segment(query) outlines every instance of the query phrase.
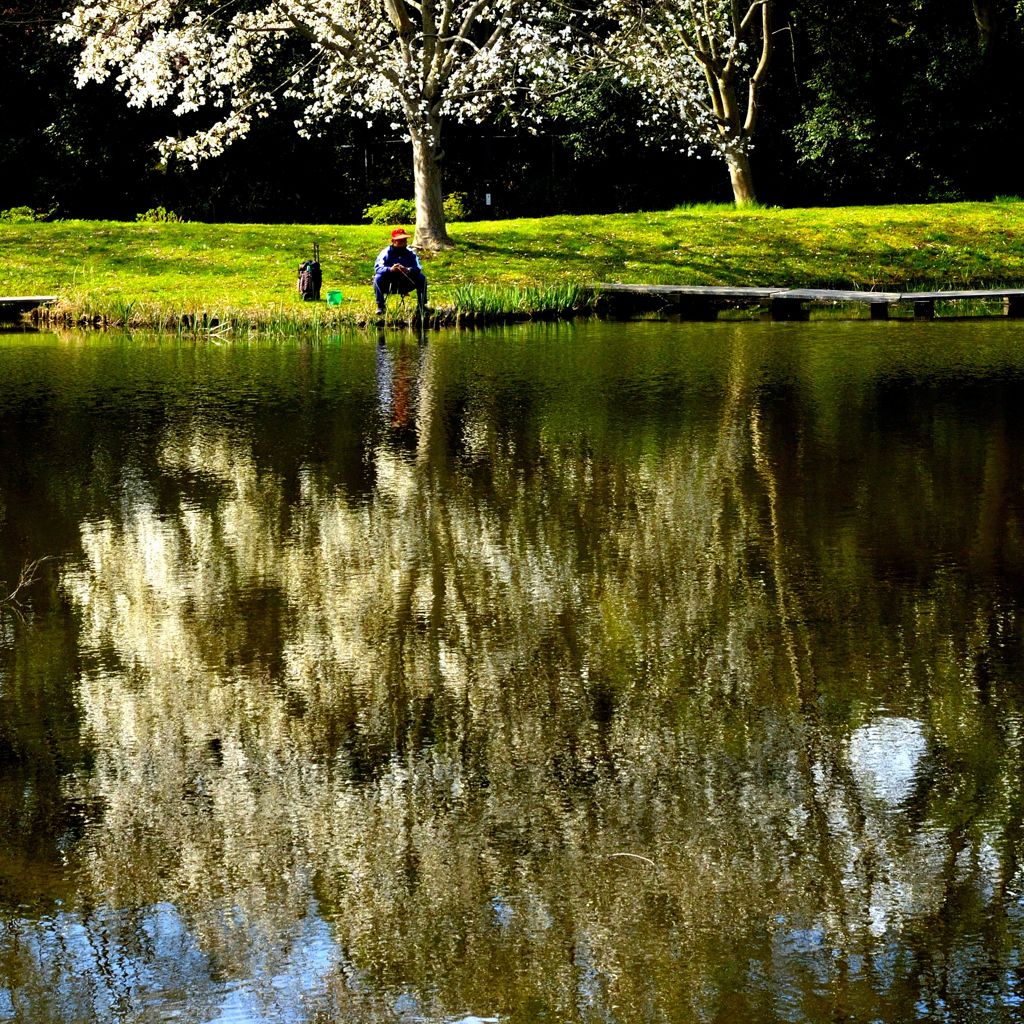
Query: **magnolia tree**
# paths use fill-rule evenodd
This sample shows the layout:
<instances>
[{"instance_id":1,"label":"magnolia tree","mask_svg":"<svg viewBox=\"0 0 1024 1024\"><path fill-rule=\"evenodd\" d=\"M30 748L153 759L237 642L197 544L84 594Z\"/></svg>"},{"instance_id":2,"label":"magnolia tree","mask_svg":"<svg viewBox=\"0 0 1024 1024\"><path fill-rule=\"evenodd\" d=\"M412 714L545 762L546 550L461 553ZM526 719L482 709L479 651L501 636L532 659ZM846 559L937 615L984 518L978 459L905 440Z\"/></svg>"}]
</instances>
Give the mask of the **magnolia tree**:
<instances>
[{"instance_id":1,"label":"magnolia tree","mask_svg":"<svg viewBox=\"0 0 1024 1024\"><path fill-rule=\"evenodd\" d=\"M569 35L542 0L155 0L120 0L116 3L81 3L66 15L59 36L82 48L77 75L79 83L113 77L132 105L171 105L177 114L199 116L204 127L185 136L166 138L157 144L164 155L179 154L194 163L217 154L248 131L255 118L267 117L282 97L302 97L305 112L295 125L301 134L322 133L336 116L349 112L371 124L376 118L403 132L412 146L416 209L416 240L421 248L450 246L442 205L441 140L444 119L482 121L502 107L514 115L532 107L528 101L540 93L545 82L558 82L562 68L558 55Z\"/></svg>"},{"instance_id":2,"label":"magnolia tree","mask_svg":"<svg viewBox=\"0 0 1024 1024\"><path fill-rule=\"evenodd\" d=\"M643 0L605 0L603 9L615 27L600 51L613 61L624 81L639 85L651 102L649 126L692 149L709 147L726 161L737 206L756 201L749 154L758 116L758 99L768 68L772 48L771 19L773 0L666 0L647 6Z\"/></svg>"}]
</instances>

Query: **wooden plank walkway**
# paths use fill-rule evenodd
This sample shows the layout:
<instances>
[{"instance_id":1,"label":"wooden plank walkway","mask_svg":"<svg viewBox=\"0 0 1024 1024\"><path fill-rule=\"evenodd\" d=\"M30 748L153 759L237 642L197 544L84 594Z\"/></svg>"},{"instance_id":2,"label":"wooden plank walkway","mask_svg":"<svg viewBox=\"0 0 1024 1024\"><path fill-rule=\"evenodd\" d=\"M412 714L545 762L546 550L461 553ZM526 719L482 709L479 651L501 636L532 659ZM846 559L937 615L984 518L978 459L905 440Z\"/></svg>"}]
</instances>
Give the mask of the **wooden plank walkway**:
<instances>
[{"instance_id":1,"label":"wooden plank walkway","mask_svg":"<svg viewBox=\"0 0 1024 1024\"><path fill-rule=\"evenodd\" d=\"M774 320L807 320L811 305L868 304L871 319L888 319L892 307L902 304L911 306L915 320L935 318L935 304L986 301L1001 302L1003 315L1013 318L1024 318L1024 289L958 290L918 292L885 292L831 289L800 289L775 287L690 286L602 283L594 286L601 307L610 315L629 315L646 311L671 311L691 319L714 319L720 309L765 306Z\"/></svg>"},{"instance_id":2,"label":"wooden plank walkway","mask_svg":"<svg viewBox=\"0 0 1024 1024\"><path fill-rule=\"evenodd\" d=\"M0 296L0 321L16 320L22 314L43 306L51 304L57 300L57 296Z\"/></svg>"},{"instance_id":3,"label":"wooden plank walkway","mask_svg":"<svg viewBox=\"0 0 1024 1024\"><path fill-rule=\"evenodd\" d=\"M803 320L809 317L809 305L865 304L869 306L871 319L888 320L892 306L910 305L915 319L934 319L936 303L957 303L967 301L1001 302L1003 315L1009 318L1024 318L1024 288L899 292L829 289L799 289L780 287L649 285L602 283L590 287L598 294L598 309L612 316L627 316L650 311L672 312L689 319L715 319L720 310L728 308L766 307L773 320ZM56 295L0 296L0 320L16 320L22 314L58 301Z\"/></svg>"}]
</instances>

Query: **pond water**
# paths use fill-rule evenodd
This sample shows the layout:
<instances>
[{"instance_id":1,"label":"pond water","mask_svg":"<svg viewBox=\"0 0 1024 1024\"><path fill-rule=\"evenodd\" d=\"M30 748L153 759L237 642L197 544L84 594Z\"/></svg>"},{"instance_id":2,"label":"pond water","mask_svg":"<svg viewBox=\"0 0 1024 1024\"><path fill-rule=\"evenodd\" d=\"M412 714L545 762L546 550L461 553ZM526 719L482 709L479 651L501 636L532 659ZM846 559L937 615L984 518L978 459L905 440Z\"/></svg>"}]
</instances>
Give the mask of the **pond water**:
<instances>
[{"instance_id":1,"label":"pond water","mask_svg":"<svg viewBox=\"0 0 1024 1024\"><path fill-rule=\"evenodd\" d=\"M0 830L0 1021L405 1022L419 1021L610 1022L1021 1020L1024 991L1024 346L1013 322L580 324L457 334L230 344L106 336L0 335ZM44 557L12 599L21 570Z\"/></svg>"}]
</instances>

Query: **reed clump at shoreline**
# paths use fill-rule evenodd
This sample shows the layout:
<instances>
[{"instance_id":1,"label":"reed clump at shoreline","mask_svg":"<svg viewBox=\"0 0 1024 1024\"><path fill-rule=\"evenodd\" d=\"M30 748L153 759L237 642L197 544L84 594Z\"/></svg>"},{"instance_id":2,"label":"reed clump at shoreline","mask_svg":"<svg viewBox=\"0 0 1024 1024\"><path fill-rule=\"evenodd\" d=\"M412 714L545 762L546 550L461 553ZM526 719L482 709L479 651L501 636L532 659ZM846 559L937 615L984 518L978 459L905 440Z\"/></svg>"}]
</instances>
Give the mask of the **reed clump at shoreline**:
<instances>
[{"instance_id":1,"label":"reed clump at shoreline","mask_svg":"<svg viewBox=\"0 0 1024 1024\"><path fill-rule=\"evenodd\" d=\"M323 301L288 305L282 303L263 307L216 307L200 310L115 299L101 306L88 298L60 298L55 304L34 309L30 317L37 326L49 327L106 329L110 328L143 329L180 334L257 333L316 333L347 328L363 328L383 323L403 326L417 324L433 329L535 320L567 319L593 312L598 294L578 285L564 284L549 286L512 286L462 285L456 291L454 301L419 312L414 302L392 301L384 318L372 307L329 305Z\"/></svg>"},{"instance_id":2,"label":"reed clump at shoreline","mask_svg":"<svg viewBox=\"0 0 1024 1024\"><path fill-rule=\"evenodd\" d=\"M990 202L795 210L701 206L662 212L460 223L451 226L456 248L422 255L431 291L426 326L437 327L577 316L594 312L596 283L768 286L896 291L1019 287L1024 280L1024 202L1008 199ZM363 225L263 225L57 221L0 225L0 295L53 294L59 301L37 316L52 326L105 326L185 332L285 332L367 326L378 322L370 283L374 258L386 239L385 229ZM303 303L296 290L297 266L319 243L324 276L323 294L341 292L339 304ZM389 323L415 322L413 305L390 301Z\"/></svg>"}]
</instances>

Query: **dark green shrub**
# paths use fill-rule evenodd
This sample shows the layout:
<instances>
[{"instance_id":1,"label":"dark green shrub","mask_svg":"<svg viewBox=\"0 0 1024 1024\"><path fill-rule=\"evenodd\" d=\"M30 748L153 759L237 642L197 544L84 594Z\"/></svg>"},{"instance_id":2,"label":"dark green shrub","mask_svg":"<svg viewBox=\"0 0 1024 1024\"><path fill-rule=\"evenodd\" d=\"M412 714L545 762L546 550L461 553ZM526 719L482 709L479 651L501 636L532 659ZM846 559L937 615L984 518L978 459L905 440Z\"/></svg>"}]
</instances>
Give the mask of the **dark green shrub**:
<instances>
[{"instance_id":1,"label":"dark green shrub","mask_svg":"<svg viewBox=\"0 0 1024 1024\"><path fill-rule=\"evenodd\" d=\"M19 206L0 211L0 222L11 223L29 223L44 220L46 216L38 213L28 206Z\"/></svg>"},{"instance_id":2,"label":"dark green shrub","mask_svg":"<svg viewBox=\"0 0 1024 1024\"><path fill-rule=\"evenodd\" d=\"M375 225L406 225L415 223L415 202L411 199L392 199L369 205L363 210L363 218ZM468 216L467 205L468 198L465 192L455 192L444 198L443 207L446 220L450 222L466 220Z\"/></svg>"},{"instance_id":3,"label":"dark green shrub","mask_svg":"<svg viewBox=\"0 0 1024 1024\"><path fill-rule=\"evenodd\" d=\"M404 225L414 222L415 216L415 202L411 199L394 199L392 200L384 200L377 204L373 204L366 207L363 212L363 218L375 225Z\"/></svg>"},{"instance_id":4,"label":"dark green shrub","mask_svg":"<svg viewBox=\"0 0 1024 1024\"><path fill-rule=\"evenodd\" d=\"M136 215L135 222L174 223L184 223L184 218L162 206L158 206Z\"/></svg>"},{"instance_id":5,"label":"dark green shrub","mask_svg":"<svg viewBox=\"0 0 1024 1024\"><path fill-rule=\"evenodd\" d=\"M445 215L447 221L452 222L463 221L468 219L468 208L467 210L468 197L466 193L462 192L456 192L448 195L443 201L443 207Z\"/></svg>"}]
</instances>

